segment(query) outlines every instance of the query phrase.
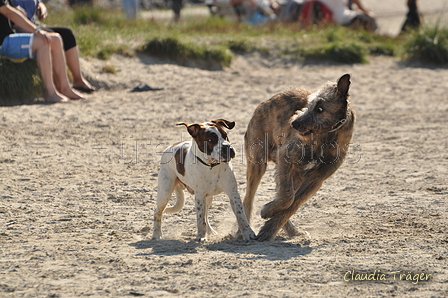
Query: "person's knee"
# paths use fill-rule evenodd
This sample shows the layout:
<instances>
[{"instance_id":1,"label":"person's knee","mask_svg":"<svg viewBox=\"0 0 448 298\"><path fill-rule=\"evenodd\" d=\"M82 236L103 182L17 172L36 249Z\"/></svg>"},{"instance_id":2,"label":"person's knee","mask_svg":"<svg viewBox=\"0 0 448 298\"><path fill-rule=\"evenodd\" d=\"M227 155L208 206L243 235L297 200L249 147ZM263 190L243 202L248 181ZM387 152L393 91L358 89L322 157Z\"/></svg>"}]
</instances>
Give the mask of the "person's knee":
<instances>
[{"instance_id":1,"label":"person's knee","mask_svg":"<svg viewBox=\"0 0 448 298\"><path fill-rule=\"evenodd\" d=\"M62 45L62 40L61 36L57 33L51 33L50 36L50 41L52 46L57 45L59 46Z\"/></svg>"},{"instance_id":2,"label":"person's knee","mask_svg":"<svg viewBox=\"0 0 448 298\"><path fill-rule=\"evenodd\" d=\"M51 35L51 40L54 42L62 43L62 39L60 35L56 33L52 34Z\"/></svg>"},{"instance_id":3,"label":"person's knee","mask_svg":"<svg viewBox=\"0 0 448 298\"><path fill-rule=\"evenodd\" d=\"M43 49L48 49L50 45L48 43L44 38L38 35L34 35L32 46L33 52Z\"/></svg>"}]
</instances>

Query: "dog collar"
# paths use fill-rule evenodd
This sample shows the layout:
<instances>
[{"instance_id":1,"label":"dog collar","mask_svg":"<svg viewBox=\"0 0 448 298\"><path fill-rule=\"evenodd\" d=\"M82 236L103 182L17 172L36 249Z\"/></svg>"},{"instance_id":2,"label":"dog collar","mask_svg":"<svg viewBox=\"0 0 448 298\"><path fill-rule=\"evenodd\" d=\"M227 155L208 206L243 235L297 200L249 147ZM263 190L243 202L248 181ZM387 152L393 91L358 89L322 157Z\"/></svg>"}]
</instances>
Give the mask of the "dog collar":
<instances>
[{"instance_id":1,"label":"dog collar","mask_svg":"<svg viewBox=\"0 0 448 298\"><path fill-rule=\"evenodd\" d=\"M195 155L197 160L204 165L210 168L210 170L214 167L220 164L221 163L213 163L209 164L203 161L202 159Z\"/></svg>"},{"instance_id":2,"label":"dog collar","mask_svg":"<svg viewBox=\"0 0 448 298\"><path fill-rule=\"evenodd\" d=\"M329 132L333 132L338 130L348 121L351 116L351 108L352 107L348 106L346 116L344 119L342 119L335 124Z\"/></svg>"}]
</instances>

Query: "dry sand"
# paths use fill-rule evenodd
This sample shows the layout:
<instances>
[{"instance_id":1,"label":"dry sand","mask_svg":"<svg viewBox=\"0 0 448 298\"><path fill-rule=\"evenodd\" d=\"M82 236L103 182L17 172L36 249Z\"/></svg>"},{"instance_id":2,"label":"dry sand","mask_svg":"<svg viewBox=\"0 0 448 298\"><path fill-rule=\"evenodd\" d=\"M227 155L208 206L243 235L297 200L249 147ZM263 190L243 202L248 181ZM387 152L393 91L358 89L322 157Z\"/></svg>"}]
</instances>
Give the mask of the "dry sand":
<instances>
[{"instance_id":1,"label":"dry sand","mask_svg":"<svg viewBox=\"0 0 448 298\"><path fill-rule=\"evenodd\" d=\"M448 81L448 69L405 66L393 58L373 58L367 65L301 65L269 61L253 56L237 59L229 70L211 71L184 67L146 58L113 57L108 63L117 67L117 75L102 73L104 61L83 60L83 67L96 84L104 87L86 100L67 104L0 107L0 297L130 297L134 296L155 297L351 297L448 297L448 201ZM221 117L236 121L236 127L229 135L238 152L233 164L241 195L245 193L245 165L242 148L245 129L255 107L278 91L294 86L315 89L328 80L335 80L344 73L352 73L351 100L358 116L350 154L345 163L293 217L293 222L310 233L311 238L289 238L282 234L274 241L261 243L229 240L227 236L234 228L235 219L225 195L216 196L210 212L210 222L220 234L204 244L195 242L196 228L192 197L188 195L185 207L179 214L165 214L162 225L166 240L155 242L150 240L156 195L158 166L161 151L168 145L189 138L184 128L174 126L177 121L205 121ZM257 232L263 223L259 215L260 207L274 196L274 185L272 165L263 180L257 196L253 227ZM166 89L157 92L129 93L125 90L141 82ZM370 281L351 280L367 273Z\"/></svg>"}]
</instances>

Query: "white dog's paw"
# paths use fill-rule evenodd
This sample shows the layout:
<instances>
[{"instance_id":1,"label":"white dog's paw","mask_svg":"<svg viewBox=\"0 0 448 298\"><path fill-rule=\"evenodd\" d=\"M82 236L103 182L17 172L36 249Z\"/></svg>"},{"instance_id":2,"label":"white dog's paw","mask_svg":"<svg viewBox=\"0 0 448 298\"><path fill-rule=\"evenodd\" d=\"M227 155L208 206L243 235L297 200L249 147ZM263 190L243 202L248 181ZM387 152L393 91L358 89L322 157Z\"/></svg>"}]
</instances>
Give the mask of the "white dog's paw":
<instances>
[{"instance_id":1,"label":"white dog's paw","mask_svg":"<svg viewBox=\"0 0 448 298\"><path fill-rule=\"evenodd\" d=\"M195 239L195 241L202 243L207 242L207 237L204 236L204 237L197 236Z\"/></svg>"},{"instance_id":2,"label":"white dog's paw","mask_svg":"<svg viewBox=\"0 0 448 298\"><path fill-rule=\"evenodd\" d=\"M245 240L254 240L256 237L256 235L254 231L250 228L247 230L243 233L242 233L244 241Z\"/></svg>"},{"instance_id":3,"label":"white dog's paw","mask_svg":"<svg viewBox=\"0 0 448 298\"><path fill-rule=\"evenodd\" d=\"M157 233L154 233L151 239L151 240L155 240L157 241L162 239L162 235Z\"/></svg>"}]
</instances>

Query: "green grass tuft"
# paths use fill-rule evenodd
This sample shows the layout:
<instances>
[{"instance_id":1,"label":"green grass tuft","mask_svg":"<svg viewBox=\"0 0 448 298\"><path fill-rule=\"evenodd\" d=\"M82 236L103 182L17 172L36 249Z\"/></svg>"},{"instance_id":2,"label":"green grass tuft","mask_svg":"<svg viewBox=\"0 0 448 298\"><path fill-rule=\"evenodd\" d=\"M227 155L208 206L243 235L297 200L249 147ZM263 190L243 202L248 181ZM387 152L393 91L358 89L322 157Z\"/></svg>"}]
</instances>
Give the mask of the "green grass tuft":
<instances>
[{"instance_id":1,"label":"green grass tuft","mask_svg":"<svg viewBox=\"0 0 448 298\"><path fill-rule=\"evenodd\" d=\"M35 98L42 96L44 91L39 71L35 60L28 59L21 63L17 63L5 58L0 58L0 80L1 84L0 91L0 106L9 105L30 104L34 102Z\"/></svg>"},{"instance_id":2,"label":"green grass tuft","mask_svg":"<svg viewBox=\"0 0 448 298\"><path fill-rule=\"evenodd\" d=\"M229 49L230 50L235 53L240 54L244 54L252 52L255 48L256 47L247 40L236 40L232 39L232 40L227 41L227 45Z\"/></svg>"},{"instance_id":3,"label":"green grass tuft","mask_svg":"<svg viewBox=\"0 0 448 298\"><path fill-rule=\"evenodd\" d=\"M102 69L103 72L113 74L117 74L117 69L115 65L110 64L106 64Z\"/></svg>"},{"instance_id":4,"label":"green grass tuft","mask_svg":"<svg viewBox=\"0 0 448 298\"><path fill-rule=\"evenodd\" d=\"M165 38L163 39L155 38L150 40L147 44L143 46L142 50L150 55L154 55L152 56L167 58L175 60L178 59L185 59L189 54L186 46L181 43L175 38Z\"/></svg>"},{"instance_id":5,"label":"green grass tuft","mask_svg":"<svg viewBox=\"0 0 448 298\"><path fill-rule=\"evenodd\" d=\"M104 24L102 11L99 7L85 6L79 6L74 9L74 14L73 21L78 24L83 25L87 25L95 23L99 24L103 23Z\"/></svg>"},{"instance_id":6,"label":"green grass tuft","mask_svg":"<svg viewBox=\"0 0 448 298\"><path fill-rule=\"evenodd\" d=\"M223 66L229 66L233 56L231 52L226 47L220 46L208 46L203 44L185 43L180 42L177 38L169 37L171 38L156 38L152 39L142 47L141 51L156 57L167 58L182 63L187 63L190 59L193 64L201 63L212 64L217 63Z\"/></svg>"},{"instance_id":7,"label":"green grass tuft","mask_svg":"<svg viewBox=\"0 0 448 298\"><path fill-rule=\"evenodd\" d=\"M396 56L397 53L396 46L392 44L386 43L373 43L375 44L368 45L366 48L368 52L370 55L379 56L392 56L390 57Z\"/></svg>"},{"instance_id":8,"label":"green grass tuft","mask_svg":"<svg viewBox=\"0 0 448 298\"><path fill-rule=\"evenodd\" d=\"M412 34L410 39L405 45L406 56L409 60L418 61L438 65L444 65L448 64L448 28L440 28L437 24L435 27L425 28Z\"/></svg>"},{"instance_id":9,"label":"green grass tuft","mask_svg":"<svg viewBox=\"0 0 448 298\"><path fill-rule=\"evenodd\" d=\"M365 63L367 62L366 56L367 52L365 48L356 43L349 43L333 42L329 44L318 48L305 49L302 54L305 58L305 59L321 61L327 61L346 64Z\"/></svg>"}]
</instances>

